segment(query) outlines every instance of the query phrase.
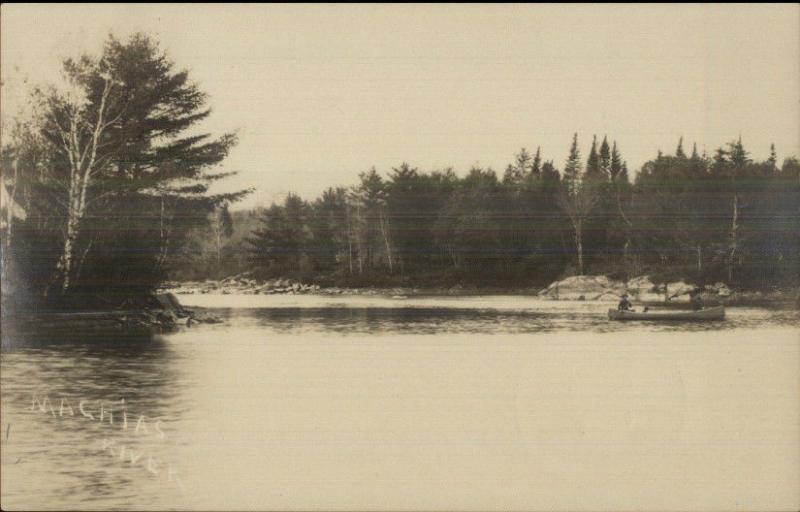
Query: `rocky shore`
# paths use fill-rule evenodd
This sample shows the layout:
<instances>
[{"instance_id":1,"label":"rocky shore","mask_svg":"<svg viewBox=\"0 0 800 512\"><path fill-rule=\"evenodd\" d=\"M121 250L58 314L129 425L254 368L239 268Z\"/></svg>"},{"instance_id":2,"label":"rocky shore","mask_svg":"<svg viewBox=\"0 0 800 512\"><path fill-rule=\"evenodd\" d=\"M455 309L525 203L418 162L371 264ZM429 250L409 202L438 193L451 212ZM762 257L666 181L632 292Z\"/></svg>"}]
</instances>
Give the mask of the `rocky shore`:
<instances>
[{"instance_id":1,"label":"rocky shore","mask_svg":"<svg viewBox=\"0 0 800 512\"><path fill-rule=\"evenodd\" d=\"M643 303L671 303L680 304L689 302L691 292L699 287L701 297L705 303L750 306L782 304L795 307L800 306L800 289L773 289L760 291L731 289L727 284L720 282L710 285L700 286L682 281L663 283L654 283L649 276L639 276L626 281L613 280L605 276L573 276L555 282L539 292L538 297L554 300L587 300L610 301L618 300L623 293L627 293L631 301Z\"/></svg>"},{"instance_id":2,"label":"rocky shore","mask_svg":"<svg viewBox=\"0 0 800 512\"><path fill-rule=\"evenodd\" d=\"M283 278L266 280L258 280L245 273L219 280L166 283L161 290L177 295L198 294L290 295L353 295L399 297L426 295L463 296L481 294L515 294L533 296L549 300L617 301L623 293L627 293L631 301L645 303L689 303L689 293L696 288L695 284L683 281L664 283L653 282L649 276L638 276L627 281L615 280L603 275L593 276L571 276L552 283L544 289L487 289L458 285L448 288L438 288L434 289L399 287L388 288L370 287L355 288L334 286L330 287ZM743 291L732 289L722 281L700 287L702 299L711 303L755 305L780 302L798 304L798 290Z\"/></svg>"},{"instance_id":3,"label":"rocky shore","mask_svg":"<svg viewBox=\"0 0 800 512\"><path fill-rule=\"evenodd\" d=\"M605 276L572 276L553 283L538 293L539 297L557 300L618 300L623 293L628 293L630 300L642 302L689 302L689 294L698 286L682 281L666 283L653 283L648 276L641 276L625 281L613 280ZM713 285L701 287L701 295L708 299L725 299L730 297L733 291L724 283L720 282Z\"/></svg>"},{"instance_id":4,"label":"rocky shore","mask_svg":"<svg viewBox=\"0 0 800 512\"><path fill-rule=\"evenodd\" d=\"M246 273L219 280L213 280L165 283L161 290L177 295L198 294L222 294L269 295L278 294L289 295L306 294L329 295L388 295L393 296L413 294L419 294L419 289L393 288L372 288L323 287L289 279L274 279L261 281L251 278Z\"/></svg>"}]
</instances>

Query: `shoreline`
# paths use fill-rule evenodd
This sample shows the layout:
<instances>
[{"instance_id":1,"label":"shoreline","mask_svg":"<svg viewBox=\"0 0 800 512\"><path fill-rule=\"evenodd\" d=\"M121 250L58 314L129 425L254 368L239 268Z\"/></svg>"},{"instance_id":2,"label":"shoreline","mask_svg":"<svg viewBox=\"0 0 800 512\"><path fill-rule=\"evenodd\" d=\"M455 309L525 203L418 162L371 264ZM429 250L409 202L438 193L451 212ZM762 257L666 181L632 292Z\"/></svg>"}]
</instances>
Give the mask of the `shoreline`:
<instances>
[{"instance_id":1,"label":"shoreline","mask_svg":"<svg viewBox=\"0 0 800 512\"><path fill-rule=\"evenodd\" d=\"M275 295L282 296L307 295L329 297L375 297L400 299L426 297L516 296L563 302L612 302L618 297L619 287L612 286L593 296L586 294L589 298L578 295L574 291L560 298L547 293L555 283L546 288L514 287L480 287L458 285L451 287L380 287L376 286L354 287L324 286L303 283L285 279L259 281L234 277L217 281L167 282L159 291L163 293L172 293L179 297L198 294L229 295ZM731 290L723 295L707 290L700 294L708 306L721 305L733 307L778 307L782 309L800 309L800 288L790 288L783 290ZM684 294L674 296L667 300L653 293L647 292L632 301L636 304L678 309L687 307L689 297Z\"/></svg>"},{"instance_id":2,"label":"shoreline","mask_svg":"<svg viewBox=\"0 0 800 512\"><path fill-rule=\"evenodd\" d=\"M508 296L564 303L598 303L615 304L621 289L619 283L608 280L605 276L580 276L554 283L543 289L524 287L492 287L482 288L458 285L451 287L325 287L280 279L263 282L248 279L232 278L217 281L166 283L154 295L159 304L147 307L124 310L72 310L11 313L3 308L3 341L11 335L24 335L27 331L90 336L112 334L136 336L168 332L180 326L195 323L218 323L222 321L208 312L206 307L192 305L184 307L180 298L195 295L244 296L260 295L286 297L297 295L323 297L350 297L392 299L427 298L431 297L456 298ZM785 310L800 310L800 288L790 288L782 290L747 291L731 290L723 295L706 289L701 295L706 306L749 307ZM664 300L664 295L658 295L655 289L645 291L632 298L633 305L667 309L686 309L688 305L687 295L683 294ZM602 287L593 289L570 286L577 280L603 283ZM560 295L550 293L563 285Z\"/></svg>"}]
</instances>

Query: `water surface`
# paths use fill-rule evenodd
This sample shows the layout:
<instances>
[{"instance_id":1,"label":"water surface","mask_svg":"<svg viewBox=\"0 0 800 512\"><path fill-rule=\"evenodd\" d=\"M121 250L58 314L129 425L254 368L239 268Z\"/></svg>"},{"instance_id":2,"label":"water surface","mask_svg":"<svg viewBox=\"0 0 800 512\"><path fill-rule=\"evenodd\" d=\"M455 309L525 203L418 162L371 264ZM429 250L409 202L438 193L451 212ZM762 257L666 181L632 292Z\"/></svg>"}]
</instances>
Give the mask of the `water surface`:
<instances>
[{"instance_id":1,"label":"water surface","mask_svg":"<svg viewBox=\"0 0 800 512\"><path fill-rule=\"evenodd\" d=\"M2 351L2 509L37 508L85 509L410 509L636 509L713 508L738 509L796 509L800 499L792 483L800 479L797 392L800 387L800 318L797 312L731 308L725 322L689 324L617 323L606 320L607 303L549 302L527 297L408 298L288 296L181 296L186 305L207 307L226 320L224 324L196 326L148 340L39 340Z\"/></svg>"}]
</instances>

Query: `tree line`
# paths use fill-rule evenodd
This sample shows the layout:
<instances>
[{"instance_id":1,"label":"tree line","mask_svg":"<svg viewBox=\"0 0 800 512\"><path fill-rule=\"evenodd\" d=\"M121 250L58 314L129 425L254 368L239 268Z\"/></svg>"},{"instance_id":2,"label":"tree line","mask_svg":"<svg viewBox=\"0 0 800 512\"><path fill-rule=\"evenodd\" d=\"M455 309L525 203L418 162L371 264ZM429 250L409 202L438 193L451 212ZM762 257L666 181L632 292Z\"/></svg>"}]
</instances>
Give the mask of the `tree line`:
<instances>
[{"instance_id":1,"label":"tree line","mask_svg":"<svg viewBox=\"0 0 800 512\"><path fill-rule=\"evenodd\" d=\"M538 286L566 274L604 273L621 279L648 273L659 279L688 279L698 283L723 281L740 286L764 287L797 282L800 269L800 165L794 156L778 164L773 146L767 161L753 161L739 138L709 156L698 153L696 144L688 155L680 139L673 155L660 152L643 166L632 180L617 142L594 138L584 162L576 133L561 171L551 161L522 149L501 175L489 168L472 167L462 178L451 169L426 172L404 163L383 176L373 168L360 174L357 186L329 188L311 202L292 194L260 213L260 222L236 248L242 266L265 276L295 276L358 284L405 283L428 285L467 283L491 286Z\"/></svg>"}]
</instances>

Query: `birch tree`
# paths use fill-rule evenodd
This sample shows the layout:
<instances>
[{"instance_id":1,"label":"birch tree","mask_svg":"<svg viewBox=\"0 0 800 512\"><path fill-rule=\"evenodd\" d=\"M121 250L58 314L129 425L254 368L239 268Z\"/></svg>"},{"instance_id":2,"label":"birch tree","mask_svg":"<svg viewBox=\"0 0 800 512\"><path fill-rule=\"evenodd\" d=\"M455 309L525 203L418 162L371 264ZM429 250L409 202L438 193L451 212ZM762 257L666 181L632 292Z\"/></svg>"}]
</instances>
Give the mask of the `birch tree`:
<instances>
[{"instance_id":1,"label":"birch tree","mask_svg":"<svg viewBox=\"0 0 800 512\"><path fill-rule=\"evenodd\" d=\"M558 196L558 201L560 206L566 214L572 228L574 242L576 250L579 276L584 274L584 256L583 235L584 225L588 216L598 199L598 192L592 180L581 174L581 165L577 139L577 134L575 134L565 166L561 190Z\"/></svg>"},{"instance_id":2,"label":"birch tree","mask_svg":"<svg viewBox=\"0 0 800 512\"><path fill-rule=\"evenodd\" d=\"M89 188L97 174L110 164L115 152L106 142L105 136L109 128L121 119L125 106L120 100L112 96L115 87L119 85L108 73L102 73L101 78L103 83L98 105L93 109L85 90L74 75L68 77L68 89L62 93L53 88L43 99L49 106L46 121L50 130L56 137L55 143L66 158L68 164L66 214L66 221L62 251L57 261L51 285L58 282L62 293L66 293L71 286L71 276L74 265L76 245L86 211Z\"/></svg>"},{"instance_id":3,"label":"birch tree","mask_svg":"<svg viewBox=\"0 0 800 512\"><path fill-rule=\"evenodd\" d=\"M216 138L196 130L186 132L208 117L207 98L188 78L188 72L177 70L152 38L136 33L124 42L110 36L98 57L85 55L63 61L64 84L37 89L33 95L38 113L34 125L46 144L47 154L37 188L47 191L35 199L40 203L53 202L59 209L48 217L60 220L57 256L48 260L39 254L53 254L52 247L32 247L38 264L52 267L35 269L36 275L47 274L41 296L66 295L76 288L89 295L113 287L117 296L148 293L164 276L169 255L178 251L194 227L207 227L209 214L222 204L231 204L251 191L245 190L221 194L209 194L210 183L235 173L214 171L237 141L232 132ZM44 226L42 239L48 238L53 226ZM33 176L33 169L24 169L27 176Z\"/></svg>"},{"instance_id":4,"label":"birch tree","mask_svg":"<svg viewBox=\"0 0 800 512\"><path fill-rule=\"evenodd\" d=\"M223 239L227 239L231 237L233 233L233 221L226 205L222 205L212 213L211 225L211 229L214 239L214 246L217 268L222 264L222 255Z\"/></svg>"}]
</instances>

